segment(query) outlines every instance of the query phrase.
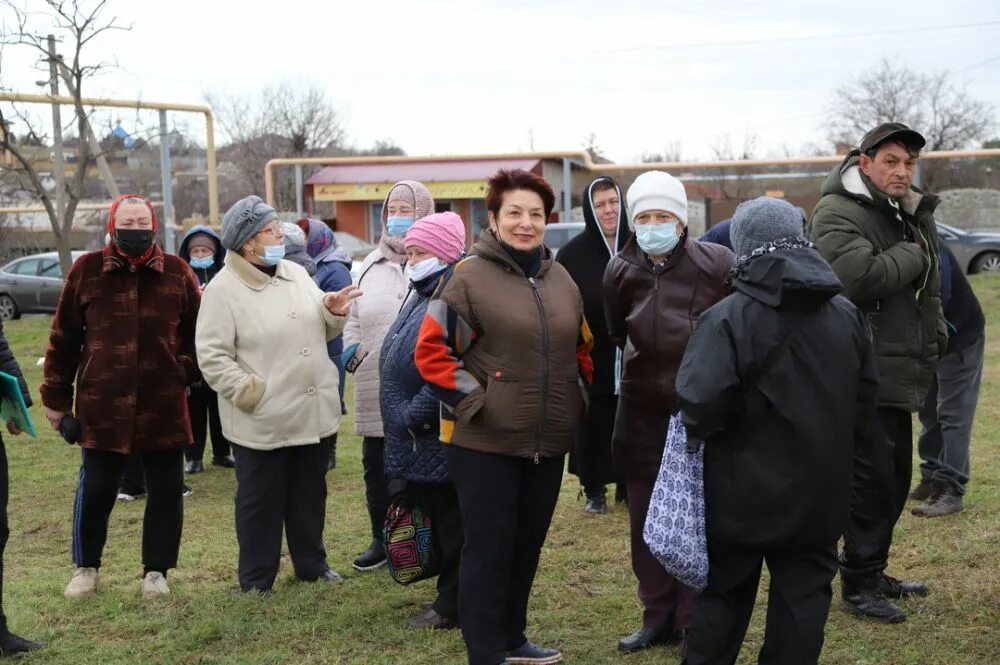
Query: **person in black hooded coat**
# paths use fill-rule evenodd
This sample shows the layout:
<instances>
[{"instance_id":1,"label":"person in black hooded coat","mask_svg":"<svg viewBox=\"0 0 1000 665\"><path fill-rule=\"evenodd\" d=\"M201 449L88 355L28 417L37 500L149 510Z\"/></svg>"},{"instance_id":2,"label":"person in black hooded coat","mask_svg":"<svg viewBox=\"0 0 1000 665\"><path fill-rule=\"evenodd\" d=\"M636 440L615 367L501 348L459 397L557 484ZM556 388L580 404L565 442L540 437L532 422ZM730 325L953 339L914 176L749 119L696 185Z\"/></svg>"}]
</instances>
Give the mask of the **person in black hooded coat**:
<instances>
[{"instance_id":1,"label":"person in black hooded coat","mask_svg":"<svg viewBox=\"0 0 1000 665\"><path fill-rule=\"evenodd\" d=\"M685 665L735 663L753 610L763 561L771 575L766 632L759 663L804 665L818 661L832 595L831 582L837 570L837 543L847 524L853 491L888 501L892 464L888 443L874 434L878 373L868 327L860 311L842 294L843 285L817 250L803 238L800 213L785 201L764 197L740 205L731 228L734 249L739 259L733 270L733 293L703 314L688 344L677 378L678 401L690 448L704 441L704 482L709 571L707 588L695 600L693 625L686 636ZM867 483L852 487L852 479L863 466Z\"/></svg>"},{"instance_id":2,"label":"person in black hooded coat","mask_svg":"<svg viewBox=\"0 0 1000 665\"><path fill-rule=\"evenodd\" d=\"M585 317L594 336L594 344L591 356L594 366L594 381L590 388L589 407L582 425L576 431L569 459L569 470L579 477L587 498L586 512L601 515L607 510L605 485L614 482L618 484L617 498L624 501L624 483L614 472L612 454L612 438L617 407L617 384L621 353L611 340L605 318L602 284L605 269L612 256L623 248L631 235L619 186L611 177L602 176L589 183L583 194L584 231L569 241L557 254L556 261L564 266L582 294Z\"/></svg>"},{"instance_id":3,"label":"person in black hooded coat","mask_svg":"<svg viewBox=\"0 0 1000 665\"><path fill-rule=\"evenodd\" d=\"M190 474L203 471L203 457L207 438L210 434L213 452L212 465L228 468L234 467L230 444L222 432L217 394L203 381L191 386L188 397L188 407L191 420L194 443L187 450L185 472ZM191 266L202 289L221 271L224 265L225 251L217 234L210 227L199 225L191 228L182 241L177 255Z\"/></svg>"}]
</instances>

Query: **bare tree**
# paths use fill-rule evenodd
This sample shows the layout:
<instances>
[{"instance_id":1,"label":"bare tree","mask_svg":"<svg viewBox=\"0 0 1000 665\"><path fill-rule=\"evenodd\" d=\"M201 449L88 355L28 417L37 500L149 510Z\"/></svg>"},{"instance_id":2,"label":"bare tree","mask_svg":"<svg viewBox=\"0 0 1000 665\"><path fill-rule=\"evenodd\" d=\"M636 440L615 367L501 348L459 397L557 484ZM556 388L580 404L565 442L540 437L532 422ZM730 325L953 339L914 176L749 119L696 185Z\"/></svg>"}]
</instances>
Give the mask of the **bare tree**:
<instances>
[{"instance_id":1,"label":"bare tree","mask_svg":"<svg viewBox=\"0 0 1000 665\"><path fill-rule=\"evenodd\" d=\"M109 31L130 29L119 24L117 16L105 21L102 16L107 0L44 0L44 10L38 12L30 11L9 0L3 3L7 19L0 27L0 48L33 48L41 57L40 68L48 72L50 60L47 38L34 31L35 18L44 17L49 22L50 30L62 38L62 44L70 56L56 55L56 76L64 79L69 86L74 100L71 120L78 137L90 136L90 114L81 101L85 82L108 67L108 63L84 64L83 51L94 39ZM88 139L76 141L74 146L75 166L73 175L50 191L43 184L43 178L38 169L37 150L27 150L25 144L17 144L11 131L0 131L0 149L12 155L18 166L4 171L4 179L11 177L25 180L31 192L41 200L50 220L64 273L68 273L72 263L70 242L73 222L78 204L85 194L87 171L96 156ZM33 143L45 145L42 135L32 127L26 114L15 109L13 114L28 126L27 134ZM9 128L13 118L0 106L0 127ZM60 219L55 201L61 191L66 204ZM0 75L3 70L0 57Z\"/></svg>"},{"instance_id":2,"label":"bare tree","mask_svg":"<svg viewBox=\"0 0 1000 665\"><path fill-rule=\"evenodd\" d=\"M715 161L739 161L750 160L754 158L758 139L754 133L748 131L744 134L740 148L735 148L732 137L728 134L715 137L710 146ZM744 168L720 168L714 170L715 177L714 182L724 199L734 199L741 200L747 198L750 192L750 180L748 171Z\"/></svg>"},{"instance_id":3,"label":"bare tree","mask_svg":"<svg viewBox=\"0 0 1000 665\"><path fill-rule=\"evenodd\" d=\"M643 151L640 157L640 162L645 163L670 162L678 162L682 161L682 155L681 142L676 140L667 143L660 152Z\"/></svg>"},{"instance_id":4,"label":"bare tree","mask_svg":"<svg viewBox=\"0 0 1000 665\"><path fill-rule=\"evenodd\" d=\"M921 132L927 138L927 150L950 150L971 147L989 137L995 126L995 110L989 103L975 99L945 71L932 74L923 74L905 67L894 66L889 60L883 59L878 66L846 82L837 89L827 111L827 138L833 144L857 145L865 132L883 122L902 122Z\"/></svg>"},{"instance_id":5,"label":"bare tree","mask_svg":"<svg viewBox=\"0 0 1000 665\"><path fill-rule=\"evenodd\" d=\"M264 193L264 166L271 158L334 155L342 153L345 136L340 114L323 90L315 86L283 82L277 85L265 87L261 93L254 95L228 95L213 93L206 94L206 100L213 109L222 131L228 139L228 144L220 151L224 160L232 163L238 172L242 186L249 190L242 193ZM277 191L280 206L294 204L294 192L290 186L290 176L285 170L278 172Z\"/></svg>"},{"instance_id":6,"label":"bare tree","mask_svg":"<svg viewBox=\"0 0 1000 665\"><path fill-rule=\"evenodd\" d=\"M587 137L583 143L584 150L588 153L593 161L597 163L604 163L608 162L605 156L602 148L598 145L596 133L591 132Z\"/></svg>"}]
</instances>

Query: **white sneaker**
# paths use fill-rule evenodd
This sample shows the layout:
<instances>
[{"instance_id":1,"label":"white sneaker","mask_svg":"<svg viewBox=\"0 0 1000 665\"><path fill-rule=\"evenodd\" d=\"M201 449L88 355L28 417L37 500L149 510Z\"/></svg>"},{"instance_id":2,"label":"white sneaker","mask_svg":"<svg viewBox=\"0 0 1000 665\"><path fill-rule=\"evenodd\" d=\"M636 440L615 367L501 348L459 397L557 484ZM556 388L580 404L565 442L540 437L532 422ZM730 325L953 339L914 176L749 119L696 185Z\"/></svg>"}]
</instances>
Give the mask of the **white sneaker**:
<instances>
[{"instance_id":1,"label":"white sneaker","mask_svg":"<svg viewBox=\"0 0 1000 665\"><path fill-rule=\"evenodd\" d=\"M81 567L76 569L71 579L64 592L64 595L69 598L79 598L90 594L95 591L99 578L98 568L89 567Z\"/></svg>"},{"instance_id":2,"label":"white sneaker","mask_svg":"<svg viewBox=\"0 0 1000 665\"><path fill-rule=\"evenodd\" d=\"M145 576L141 583L141 592L144 597L152 597L166 595L170 595L170 590L166 580L162 573L155 571L150 571Z\"/></svg>"}]
</instances>

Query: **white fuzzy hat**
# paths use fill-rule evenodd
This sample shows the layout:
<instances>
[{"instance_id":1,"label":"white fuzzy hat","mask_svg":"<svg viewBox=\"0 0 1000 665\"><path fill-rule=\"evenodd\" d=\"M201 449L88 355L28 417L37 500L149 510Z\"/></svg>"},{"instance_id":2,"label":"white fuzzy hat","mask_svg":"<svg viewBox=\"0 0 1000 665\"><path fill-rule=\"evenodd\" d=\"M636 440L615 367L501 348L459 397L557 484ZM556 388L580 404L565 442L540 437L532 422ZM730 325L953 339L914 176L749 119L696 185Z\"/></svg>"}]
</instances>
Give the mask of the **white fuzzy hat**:
<instances>
[{"instance_id":1,"label":"white fuzzy hat","mask_svg":"<svg viewBox=\"0 0 1000 665\"><path fill-rule=\"evenodd\" d=\"M628 221L630 229L634 230L634 220L641 213L652 210L662 210L676 215L683 225L687 227L687 197L683 184L676 178L662 171L648 171L638 176L629 188L627 194Z\"/></svg>"}]
</instances>

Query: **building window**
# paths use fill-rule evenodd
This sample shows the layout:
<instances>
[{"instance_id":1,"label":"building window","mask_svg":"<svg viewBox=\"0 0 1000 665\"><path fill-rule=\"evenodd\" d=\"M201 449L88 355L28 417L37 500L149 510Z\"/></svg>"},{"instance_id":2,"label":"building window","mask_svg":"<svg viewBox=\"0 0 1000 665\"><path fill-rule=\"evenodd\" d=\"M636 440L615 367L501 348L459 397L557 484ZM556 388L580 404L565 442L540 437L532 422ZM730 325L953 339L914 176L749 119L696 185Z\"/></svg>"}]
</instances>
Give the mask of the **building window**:
<instances>
[{"instance_id":1,"label":"building window","mask_svg":"<svg viewBox=\"0 0 1000 665\"><path fill-rule=\"evenodd\" d=\"M489 227L487 207L484 200L480 199L471 201L471 219L469 220L472 239L474 243L480 234Z\"/></svg>"},{"instance_id":2,"label":"building window","mask_svg":"<svg viewBox=\"0 0 1000 665\"><path fill-rule=\"evenodd\" d=\"M369 222L369 241L375 244L379 243L382 233L381 213L383 205L382 201L371 202L369 209L370 213Z\"/></svg>"}]
</instances>

